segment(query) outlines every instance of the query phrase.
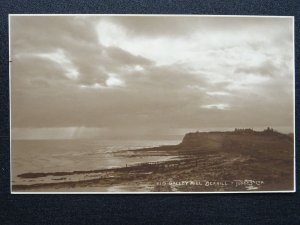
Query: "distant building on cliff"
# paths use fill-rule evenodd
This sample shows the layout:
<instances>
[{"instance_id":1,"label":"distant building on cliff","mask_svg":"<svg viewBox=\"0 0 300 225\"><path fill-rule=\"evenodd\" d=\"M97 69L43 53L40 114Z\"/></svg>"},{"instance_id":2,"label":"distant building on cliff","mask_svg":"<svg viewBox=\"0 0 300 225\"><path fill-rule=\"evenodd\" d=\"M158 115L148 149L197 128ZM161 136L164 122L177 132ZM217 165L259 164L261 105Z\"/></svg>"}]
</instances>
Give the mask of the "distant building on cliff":
<instances>
[{"instance_id":1,"label":"distant building on cliff","mask_svg":"<svg viewBox=\"0 0 300 225\"><path fill-rule=\"evenodd\" d=\"M238 129L240 128L235 128L234 132L236 133L251 134L255 132L252 128L246 128Z\"/></svg>"},{"instance_id":2,"label":"distant building on cliff","mask_svg":"<svg viewBox=\"0 0 300 225\"><path fill-rule=\"evenodd\" d=\"M250 134L257 133L266 134L270 134L279 133L272 128L268 127L267 128L260 132L258 131L256 131L251 128L246 128L238 129L240 128L235 128L234 132L240 134Z\"/></svg>"}]
</instances>

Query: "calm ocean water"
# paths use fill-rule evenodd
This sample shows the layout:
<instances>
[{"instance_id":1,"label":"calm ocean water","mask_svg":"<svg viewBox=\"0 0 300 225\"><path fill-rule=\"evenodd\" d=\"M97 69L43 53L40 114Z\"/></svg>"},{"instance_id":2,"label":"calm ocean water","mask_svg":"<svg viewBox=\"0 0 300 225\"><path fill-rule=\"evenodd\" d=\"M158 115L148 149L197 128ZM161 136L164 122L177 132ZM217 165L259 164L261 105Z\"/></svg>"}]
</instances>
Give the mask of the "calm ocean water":
<instances>
[{"instance_id":1,"label":"calm ocean water","mask_svg":"<svg viewBox=\"0 0 300 225\"><path fill-rule=\"evenodd\" d=\"M168 157L154 156L129 157L119 156L115 156L113 153L118 151L165 145L179 144L179 140L154 140L120 141L116 141L82 140L13 140L11 150L12 158L12 173L13 179L19 174L30 172L61 172L79 170L90 170L125 166L141 162L146 162L164 160Z\"/></svg>"}]
</instances>

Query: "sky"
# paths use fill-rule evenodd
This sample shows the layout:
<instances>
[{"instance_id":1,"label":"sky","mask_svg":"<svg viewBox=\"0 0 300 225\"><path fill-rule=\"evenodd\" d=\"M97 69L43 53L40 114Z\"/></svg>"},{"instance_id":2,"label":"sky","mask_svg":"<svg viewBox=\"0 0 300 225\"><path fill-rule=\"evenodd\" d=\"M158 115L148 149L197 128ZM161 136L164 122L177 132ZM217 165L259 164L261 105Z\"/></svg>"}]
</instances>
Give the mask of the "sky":
<instances>
[{"instance_id":1,"label":"sky","mask_svg":"<svg viewBox=\"0 0 300 225\"><path fill-rule=\"evenodd\" d=\"M259 129L269 126L283 132L293 132L293 21L291 17L235 17L209 16L100 16L10 16L10 25L11 93L12 139L59 139L86 138L109 139L158 138L181 137L184 133L193 131L220 130L247 127Z\"/></svg>"}]
</instances>

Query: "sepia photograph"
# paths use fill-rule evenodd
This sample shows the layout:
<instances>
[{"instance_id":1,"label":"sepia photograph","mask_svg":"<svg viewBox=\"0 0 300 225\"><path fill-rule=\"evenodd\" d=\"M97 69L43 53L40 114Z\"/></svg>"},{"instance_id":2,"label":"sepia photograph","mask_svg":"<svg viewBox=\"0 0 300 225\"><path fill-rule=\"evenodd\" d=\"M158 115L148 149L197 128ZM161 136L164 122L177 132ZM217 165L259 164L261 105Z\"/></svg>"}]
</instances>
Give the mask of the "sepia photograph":
<instances>
[{"instance_id":1,"label":"sepia photograph","mask_svg":"<svg viewBox=\"0 0 300 225\"><path fill-rule=\"evenodd\" d=\"M70 14L34 15L10 14L9 19L10 119L11 193L96 193L103 194L126 193L242 193L295 192L295 168L294 49L294 16L148 15L98 15Z\"/></svg>"}]
</instances>

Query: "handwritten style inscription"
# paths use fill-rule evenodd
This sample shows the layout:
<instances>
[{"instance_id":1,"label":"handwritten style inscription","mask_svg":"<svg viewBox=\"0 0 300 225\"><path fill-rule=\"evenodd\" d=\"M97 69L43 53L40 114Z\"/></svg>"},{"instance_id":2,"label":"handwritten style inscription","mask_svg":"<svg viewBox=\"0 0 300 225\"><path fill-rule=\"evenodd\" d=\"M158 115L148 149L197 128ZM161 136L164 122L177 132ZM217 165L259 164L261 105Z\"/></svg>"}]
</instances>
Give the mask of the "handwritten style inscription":
<instances>
[{"instance_id":1,"label":"handwritten style inscription","mask_svg":"<svg viewBox=\"0 0 300 225\"><path fill-rule=\"evenodd\" d=\"M204 180L200 181L191 181L193 180L187 181L160 181L156 183L156 185L161 186L168 186L166 185L173 186L203 186L210 187L214 186L215 187L217 186L222 187L229 186L240 187L242 186L247 187L251 186L252 187L256 187L260 186L264 184L264 181L254 180L249 180L245 179L247 180L242 180L222 181L208 181Z\"/></svg>"}]
</instances>

